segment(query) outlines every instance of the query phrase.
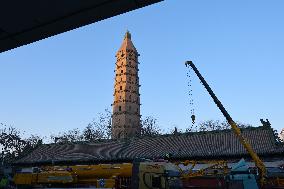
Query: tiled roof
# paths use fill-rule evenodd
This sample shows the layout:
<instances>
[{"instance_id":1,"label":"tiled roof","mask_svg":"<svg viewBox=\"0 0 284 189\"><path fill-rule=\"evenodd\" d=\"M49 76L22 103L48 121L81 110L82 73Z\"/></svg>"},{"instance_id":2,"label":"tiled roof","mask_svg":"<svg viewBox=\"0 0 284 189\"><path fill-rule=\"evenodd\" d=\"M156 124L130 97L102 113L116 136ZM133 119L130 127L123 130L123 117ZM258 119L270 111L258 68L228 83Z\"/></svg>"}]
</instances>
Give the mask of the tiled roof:
<instances>
[{"instance_id":1,"label":"tiled roof","mask_svg":"<svg viewBox=\"0 0 284 189\"><path fill-rule=\"evenodd\" d=\"M45 144L40 146L28 155L16 161L15 164L36 164L56 162L86 162L117 161L132 160L137 157L144 158L151 158L162 157L168 153L172 154L173 158L178 159L192 159L197 158L202 159L224 157L230 158L248 155L244 148L231 130L226 130L222 131L217 131L189 133L174 135L166 135L155 137L132 138L127 140L115 140L99 141L90 143L64 144ZM267 156L275 154L284 154L284 149L283 145L276 145L276 141L271 127L265 127L260 127L243 129L242 131L243 135L250 143L257 154L261 156Z\"/></svg>"}]
</instances>

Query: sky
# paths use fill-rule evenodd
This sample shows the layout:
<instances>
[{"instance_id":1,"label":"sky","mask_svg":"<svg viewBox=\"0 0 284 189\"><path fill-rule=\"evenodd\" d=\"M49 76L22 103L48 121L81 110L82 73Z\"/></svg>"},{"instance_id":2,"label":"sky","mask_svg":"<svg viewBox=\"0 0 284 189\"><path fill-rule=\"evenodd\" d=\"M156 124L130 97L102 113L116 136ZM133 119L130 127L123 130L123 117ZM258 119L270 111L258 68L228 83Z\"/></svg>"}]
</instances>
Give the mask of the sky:
<instances>
[{"instance_id":1,"label":"sky","mask_svg":"<svg viewBox=\"0 0 284 189\"><path fill-rule=\"evenodd\" d=\"M284 89L283 85L284 55L284 13L283 9L284 1L279 0L269 1L244 0L234 1L218 0L214 1L204 0L166 0L166 1L120 15L33 43L0 54L0 122L13 126L29 134L36 134L44 136L77 128L82 129L107 108L111 109L114 82L115 54L121 44L126 30L131 32L133 42L140 55L139 59L140 65L139 69L142 117L151 116L156 118L160 127L164 130L168 130L174 127L184 130L191 124L190 111L194 107L197 123L209 119L224 120L224 118L196 76L191 71L193 98L194 102L193 107L189 105L187 69L183 63L188 60L192 60L230 114L234 120L257 126L261 125L259 119L269 119L273 128L279 131L284 127L282 120L284 113Z\"/></svg>"}]
</instances>

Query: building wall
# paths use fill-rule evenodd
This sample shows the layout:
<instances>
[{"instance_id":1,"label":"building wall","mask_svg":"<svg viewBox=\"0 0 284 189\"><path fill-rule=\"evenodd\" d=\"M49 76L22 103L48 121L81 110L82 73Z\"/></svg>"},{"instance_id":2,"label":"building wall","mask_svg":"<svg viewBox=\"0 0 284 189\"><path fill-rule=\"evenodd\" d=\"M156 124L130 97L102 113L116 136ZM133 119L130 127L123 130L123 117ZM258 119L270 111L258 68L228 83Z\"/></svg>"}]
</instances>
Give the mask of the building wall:
<instances>
[{"instance_id":1,"label":"building wall","mask_svg":"<svg viewBox=\"0 0 284 189\"><path fill-rule=\"evenodd\" d=\"M281 131L279 136L282 141L284 141L284 129L283 127L282 131Z\"/></svg>"}]
</instances>

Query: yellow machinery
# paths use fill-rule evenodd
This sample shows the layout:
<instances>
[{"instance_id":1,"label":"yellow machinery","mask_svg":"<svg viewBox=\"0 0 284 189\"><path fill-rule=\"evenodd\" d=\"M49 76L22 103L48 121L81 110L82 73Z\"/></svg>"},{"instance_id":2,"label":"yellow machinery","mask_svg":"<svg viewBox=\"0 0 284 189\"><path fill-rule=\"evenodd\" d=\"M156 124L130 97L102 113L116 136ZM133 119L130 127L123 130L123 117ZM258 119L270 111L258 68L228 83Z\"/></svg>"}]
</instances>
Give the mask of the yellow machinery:
<instances>
[{"instance_id":1,"label":"yellow machinery","mask_svg":"<svg viewBox=\"0 0 284 189\"><path fill-rule=\"evenodd\" d=\"M112 188L115 186L115 179L118 177L131 177L132 169L132 164L128 163L124 163L120 164L110 164L88 165L64 166L56 166L42 167L38 172L28 173L17 173L14 178L15 185L25 186L29 185L30 186L38 186L36 185L46 186L50 185L57 186L62 186L60 185L69 186L67 185L74 186L78 186L91 185L95 187L99 187Z\"/></svg>"},{"instance_id":2,"label":"yellow machinery","mask_svg":"<svg viewBox=\"0 0 284 189\"><path fill-rule=\"evenodd\" d=\"M47 171L49 172L33 173L17 173L15 177L14 178L14 182L20 185L29 185L46 184L44 183L53 184L65 184L74 183L76 182L76 178L72 173L65 171Z\"/></svg>"},{"instance_id":3,"label":"yellow machinery","mask_svg":"<svg viewBox=\"0 0 284 189\"><path fill-rule=\"evenodd\" d=\"M238 138L241 143L252 158L255 163L255 164L258 169L260 176L260 184L263 186L265 184L266 172L266 168L264 164L257 154L254 151L252 147L243 136L242 137L241 131L237 125L233 120L222 104L218 99L212 90L193 63L192 61L188 61L184 64L187 66L190 66L194 71L208 92L222 113L230 125L233 131Z\"/></svg>"},{"instance_id":4,"label":"yellow machinery","mask_svg":"<svg viewBox=\"0 0 284 189\"><path fill-rule=\"evenodd\" d=\"M100 182L98 181L100 178L109 179L109 184L106 185L111 185L115 184L110 181L117 177L131 177L132 168L132 164L128 163L123 163L121 164L106 164L92 165L86 166L82 165L72 166L70 168L74 174L76 174L78 179L78 183L83 184L87 184L95 182Z\"/></svg>"},{"instance_id":5,"label":"yellow machinery","mask_svg":"<svg viewBox=\"0 0 284 189\"><path fill-rule=\"evenodd\" d=\"M150 188L148 189L161 188L165 189L180 188L181 186L179 177L180 175L180 171L176 165L165 161L160 162L144 161L139 161L132 164L128 163L116 164L81 165L71 166L59 166L43 167L36 172L30 173L16 173L14 177L14 182L19 188L46 187L86 187L109 188L113 188L120 189L124 188L139 189Z\"/></svg>"},{"instance_id":6,"label":"yellow machinery","mask_svg":"<svg viewBox=\"0 0 284 189\"><path fill-rule=\"evenodd\" d=\"M176 162L176 164L179 168L181 173L181 177L185 179L189 179L189 178L207 175L214 175L219 174L226 175L229 173L229 169L227 163L228 162L223 160L215 161L211 160L207 161L199 161L191 160L187 160L183 162ZM204 168L201 168L194 172L193 170L197 164L203 164L208 165ZM191 165L189 169L183 170L179 167L181 164L185 166Z\"/></svg>"}]
</instances>

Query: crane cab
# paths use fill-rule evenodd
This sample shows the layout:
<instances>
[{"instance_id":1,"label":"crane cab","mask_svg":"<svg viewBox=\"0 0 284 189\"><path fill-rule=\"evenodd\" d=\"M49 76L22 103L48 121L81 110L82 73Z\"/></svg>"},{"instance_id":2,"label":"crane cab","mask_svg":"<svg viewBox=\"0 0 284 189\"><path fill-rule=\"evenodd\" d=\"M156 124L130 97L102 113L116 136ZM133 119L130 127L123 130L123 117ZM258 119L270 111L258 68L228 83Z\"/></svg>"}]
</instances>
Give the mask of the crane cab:
<instances>
[{"instance_id":1,"label":"crane cab","mask_svg":"<svg viewBox=\"0 0 284 189\"><path fill-rule=\"evenodd\" d=\"M182 188L182 184L180 178L180 172L176 165L173 164L165 161L163 162L134 162L132 172L133 170L132 177L132 187L130 188L137 189L147 188L156 189L161 189L159 188L168 189L177 189Z\"/></svg>"}]
</instances>

